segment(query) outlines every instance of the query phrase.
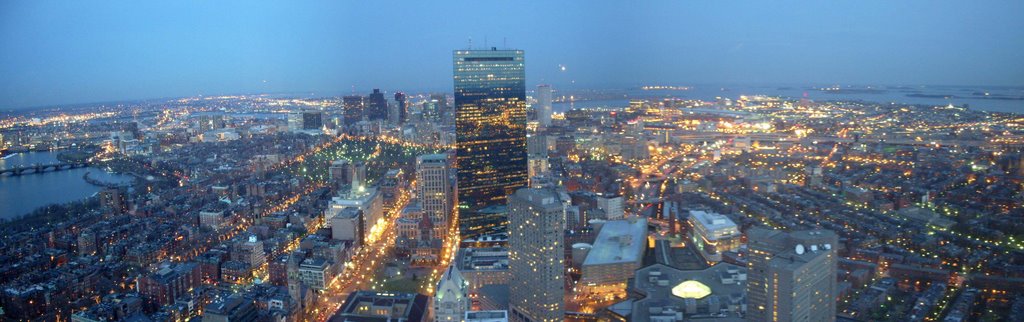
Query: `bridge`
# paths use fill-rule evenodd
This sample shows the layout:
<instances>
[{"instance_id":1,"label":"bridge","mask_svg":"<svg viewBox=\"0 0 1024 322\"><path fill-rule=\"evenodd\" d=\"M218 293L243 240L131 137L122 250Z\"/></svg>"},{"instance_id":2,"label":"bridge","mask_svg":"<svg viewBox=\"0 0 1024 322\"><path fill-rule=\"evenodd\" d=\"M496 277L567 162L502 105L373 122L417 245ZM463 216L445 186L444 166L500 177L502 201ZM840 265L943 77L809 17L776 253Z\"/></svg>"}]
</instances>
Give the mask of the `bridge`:
<instances>
[{"instance_id":1,"label":"bridge","mask_svg":"<svg viewBox=\"0 0 1024 322\"><path fill-rule=\"evenodd\" d=\"M89 166L89 162L84 161L80 162L64 162L49 164L36 164L11 168L5 169L0 169L0 176L18 176L26 174L32 174L48 172L52 172L85 167Z\"/></svg>"}]
</instances>

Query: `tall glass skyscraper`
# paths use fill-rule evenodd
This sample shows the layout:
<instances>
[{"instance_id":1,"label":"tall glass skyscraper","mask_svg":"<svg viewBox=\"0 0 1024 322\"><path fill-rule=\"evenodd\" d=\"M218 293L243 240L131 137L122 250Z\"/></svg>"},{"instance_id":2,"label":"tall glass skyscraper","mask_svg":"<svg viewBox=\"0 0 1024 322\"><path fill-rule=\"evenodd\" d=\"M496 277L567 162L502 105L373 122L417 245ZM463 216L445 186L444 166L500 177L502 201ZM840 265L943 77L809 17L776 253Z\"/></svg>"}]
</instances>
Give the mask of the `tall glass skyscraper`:
<instances>
[{"instance_id":1,"label":"tall glass skyscraper","mask_svg":"<svg viewBox=\"0 0 1024 322\"><path fill-rule=\"evenodd\" d=\"M526 114L526 101L524 51L520 50L492 50L456 50L453 55L454 71L454 89L456 120L456 151L458 186L458 197L460 212L460 230L464 236L475 236L489 231L500 230L508 222L502 211L477 211L490 206L505 205L506 196L527 185Z\"/></svg>"}]
</instances>

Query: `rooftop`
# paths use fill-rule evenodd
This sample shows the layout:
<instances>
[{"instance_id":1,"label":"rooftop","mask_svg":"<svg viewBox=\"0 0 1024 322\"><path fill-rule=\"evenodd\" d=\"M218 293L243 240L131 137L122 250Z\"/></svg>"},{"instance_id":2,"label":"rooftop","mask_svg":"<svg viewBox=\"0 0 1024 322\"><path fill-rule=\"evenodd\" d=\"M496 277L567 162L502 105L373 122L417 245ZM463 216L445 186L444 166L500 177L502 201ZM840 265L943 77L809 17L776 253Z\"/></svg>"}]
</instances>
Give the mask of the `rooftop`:
<instances>
[{"instance_id":1,"label":"rooftop","mask_svg":"<svg viewBox=\"0 0 1024 322\"><path fill-rule=\"evenodd\" d=\"M736 224L730 219L722 214L705 212L706 211L692 210L690 213L692 219L704 227L708 232L713 232L730 229L738 233Z\"/></svg>"},{"instance_id":2,"label":"rooftop","mask_svg":"<svg viewBox=\"0 0 1024 322\"><path fill-rule=\"evenodd\" d=\"M647 220L643 218L634 218L625 220L615 220L605 222L583 264L584 265L599 265L634 262L638 261L642 255L647 241Z\"/></svg>"}]
</instances>

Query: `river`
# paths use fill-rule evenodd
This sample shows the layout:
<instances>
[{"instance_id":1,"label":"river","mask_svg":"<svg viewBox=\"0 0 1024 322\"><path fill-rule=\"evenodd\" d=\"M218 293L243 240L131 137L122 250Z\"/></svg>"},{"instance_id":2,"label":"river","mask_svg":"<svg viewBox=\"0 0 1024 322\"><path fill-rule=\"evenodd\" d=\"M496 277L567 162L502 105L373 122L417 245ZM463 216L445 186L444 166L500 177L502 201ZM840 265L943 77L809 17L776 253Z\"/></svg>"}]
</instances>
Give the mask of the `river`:
<instances>
[{"instance_id":1,"label":"river","mask_svg":"<svg viewBox=\"0 0 1024 322\"><path fill-rule=\"evenodd\" d=\"M84 199L93 195L103 188L84 182L83 175L87 172L91 172L89 177L106 182L126 182L132 179L128 176L113 174L97 168L89 167L50 172L39 174L27 174L19 176L12 176L6 175L0 176L0 219L6 220L18 217L28 213L40 207L56 203L64 203ZM4 159L0 159L0 169L35 164L46 164L59 162L56 157L59 152L26 152L14 154Z\"/></svg>"}]
</instances>

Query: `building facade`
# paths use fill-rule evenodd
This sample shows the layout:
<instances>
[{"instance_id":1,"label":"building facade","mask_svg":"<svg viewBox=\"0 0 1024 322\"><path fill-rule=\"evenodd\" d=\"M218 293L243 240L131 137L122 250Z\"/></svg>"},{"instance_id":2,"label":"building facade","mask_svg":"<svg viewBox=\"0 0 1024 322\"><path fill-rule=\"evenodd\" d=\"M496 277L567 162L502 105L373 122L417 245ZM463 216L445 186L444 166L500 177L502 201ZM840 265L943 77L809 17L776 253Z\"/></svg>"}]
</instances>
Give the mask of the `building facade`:
<instances>
[{"instance_id":1,"label":"building facade","mask_svg":"<svg viewBox=\"0 0 1024 322\"><path fill-rule=\"evenodd\" d=\"M454 196L453 189L450 179L450 169L447 154L429 154L417 157L416 164L416 175L417 195L423 211L429 215L435 227L434 236L441 238L445 236L450 223L454 205L453 200Z\"/></svg>"},{"instance_id":2,"label":"building facade","mask_svg":"<svg viewBox=\"0 0 1024 322\"><path fill-rule=\"evenodd\" d=\"M550 126L552 117L552 90L550 85L544 84L537 86L537 102L538 106L535 108L538 124L545 127Z\"/></svg>"},{"instance_id":3,"label":"building facade","mask_svg":"<svg viewBox=\"0 0 1024 322\"><path fill-rule=\"evenodd\" d=\"M736 224L730 219L724 215L702 211L690 211L690 215L687 221L693 230L692 241L703 257L710 262L717 262L722 260L722 253L738 249L741 244L741 235Z\"/></svg>"},{"instance_id":4,"label":"building facade","mask_svg":"<svg viewBox=\"0 0 1024 322\"><path fill-rule=\"evenodd\" d=\"M434 320L438 322L447 321L461 321L465 314L470 308L470 301L468 291L468 284L463 278L457 267L451 264L442 276L437 285L433 296Z\"/></svg>"},{"instance_id":5,"label":"building facade","mask_svg":"<svg viewBox=\"0 0 1024 322\"><path fill-rule=\"evenodd\" d=\"M454 71L454 87L456 118L456 152L460 209L472 210L503 203L506 196L518 189L527 185L526 112L525 75L524 52L520 50L456 50L453 55ZM474 236L492 229L500 230L505 220L489 218L482 221L470 211L460 212L460 223L463 236Z\"/></svg>"},{"instance_id":6,"label":"building facade","mask_svg":"<svg viewBox=\"0 0 1024 322\"><path fill-rule=\"evenodd\" d=\"M509 296L510 318L514 321L564 321L564 233L565 201L561 195L553 189L523 188L508 197L510 223L509 227L510 267Z\"/></svg>"},{"instance_id":7,"label":"building facade","mask_svg":"<svg viewBox=\"0 0 1024 322\"><path fill-rule=\"evenodd\" d=\"M747 231L749 252L748 262L747 307L747 321L836 321L836 287L837 257L834 247L838 242L838 237L834 232L826 230L813 230L786 232L759 227L753 227Z\"/></svg>"}]
</instances>

